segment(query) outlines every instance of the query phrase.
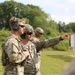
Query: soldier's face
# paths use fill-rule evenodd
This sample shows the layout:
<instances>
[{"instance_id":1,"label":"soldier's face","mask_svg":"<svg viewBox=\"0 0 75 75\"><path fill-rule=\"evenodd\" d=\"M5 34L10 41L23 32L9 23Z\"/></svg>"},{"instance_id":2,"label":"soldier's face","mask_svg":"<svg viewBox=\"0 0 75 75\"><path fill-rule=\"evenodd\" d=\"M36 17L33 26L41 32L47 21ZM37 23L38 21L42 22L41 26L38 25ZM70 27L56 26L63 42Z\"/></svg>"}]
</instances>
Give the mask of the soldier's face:
<instances>
[{"instance_id":1,"label":"soldier's face","mask_svg":"<svg viewBox=\"0 0 75 75\"><path fill-rule=\"evenodd\" d=\"M38 37L40 38L43 34L41 33L37 35L39 36Z\"/></svg>"},{"instance_id":2,"label":"soldier's face","mask_svg":"<svg viewBox=\"0 0 75 75\"><path fill-rule=\"evenodd\" d=\"M28 32L26 35L28 40L30 40L32 36L32 32Z\"/></svg>"},{"instance_id":3,"label":"soldier's face","mask_svg":"<svg viewBox=\"0 0 75 75\"><path fill-rule=\"evenodd\" d=\"M19 23L19 33L22 34L23 34L25 29L25 25L23 23Z\"/></svg>"}]
</instances>

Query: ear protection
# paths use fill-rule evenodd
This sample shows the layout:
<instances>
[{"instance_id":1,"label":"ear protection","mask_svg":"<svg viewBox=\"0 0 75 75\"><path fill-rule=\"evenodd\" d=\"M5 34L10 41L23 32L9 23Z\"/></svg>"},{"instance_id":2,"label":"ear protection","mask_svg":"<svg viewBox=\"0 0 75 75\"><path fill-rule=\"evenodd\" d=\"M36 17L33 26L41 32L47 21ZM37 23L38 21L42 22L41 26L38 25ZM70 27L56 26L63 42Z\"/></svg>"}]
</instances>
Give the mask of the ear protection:
<instances>
[{"instance_id":1,"label":"ear protection","mask_svg":"<svg viewBox=\"0 0 75 75\"><path fill-rule=\"evenodd\" d=\"M18 31L19 29L18 21L19 19L17 17L15 21L11 23L11 26L14 31Z\"/></svg>"}]
</instances>

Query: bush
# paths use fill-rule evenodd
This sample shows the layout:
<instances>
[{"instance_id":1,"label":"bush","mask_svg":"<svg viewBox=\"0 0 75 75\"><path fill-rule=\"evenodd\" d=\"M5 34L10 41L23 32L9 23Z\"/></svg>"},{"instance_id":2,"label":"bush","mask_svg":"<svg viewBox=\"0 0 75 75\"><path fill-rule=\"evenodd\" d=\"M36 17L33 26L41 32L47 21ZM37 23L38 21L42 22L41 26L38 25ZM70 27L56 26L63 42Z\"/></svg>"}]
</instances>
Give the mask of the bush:
<instances>
[{"instance_id":1,"label":"bush","mask_svg":"<svg viewBox=\"0 0 75 75\"><path fill-rule=\"evenodd\" d=\"M68 46L69 44L68 40L65 40L56 45L52 47L53 49L61 51L67 51L68 50Z\"/></svg>"},{"instance_id":2,"label":"bush","mask_svg":"<svg viewBox=\"0 0 75 75\"><path fill-rule=\"evenodd\" d=\"M63 41L56 45L49 48L51 48L57 50L64 51L68 50L68 40L63 40ZM0 46L2 43L10 33L10 31L6 30L0 30ZM46 37L44 36L41 37L40 40L44 40L50 38L54 38L51 36L47 36L46 34ZM56 37L56 35L54 34L52 35Z\"/></svg>"},{"instance_id":3,"label":"bush","mask_svg":"<svg viewBox=\"0 0 75 75\"><path fill-rule=\"evenodd\" d=\"M0 46L2 43L10 33L10 31L6 30L0 30Z\"/></svg>"}]
</instances>

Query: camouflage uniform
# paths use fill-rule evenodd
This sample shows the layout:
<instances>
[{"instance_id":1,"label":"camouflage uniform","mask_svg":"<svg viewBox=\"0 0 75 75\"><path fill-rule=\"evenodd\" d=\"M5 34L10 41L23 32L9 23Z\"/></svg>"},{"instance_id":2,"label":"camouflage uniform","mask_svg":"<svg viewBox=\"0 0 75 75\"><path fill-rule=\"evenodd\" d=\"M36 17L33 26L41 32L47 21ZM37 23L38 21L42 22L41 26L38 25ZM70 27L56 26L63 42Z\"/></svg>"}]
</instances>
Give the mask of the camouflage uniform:
<instances>
[{"instance_id":1,"label":"camouflage uniform","mask_svg":"<svg viewBox=\"0 0 75 75\"><path fill-rule=\"evenodd\" d=\"M25 73L24 74L26 75L40 75L39 69L40 67L39 63L40 65L39 59L38 52L42 50L44 48L46 48L54 45L60 42L62 39L61 37L53 38L54 39L49 39L41 41L38 41L40 40L36 38L36 41L38 42L34 42L34 43L30 41L31 40L27 38L30 38L30 35L26 33L31 32L32 32L32 27L27 25L27 28L24 30L26 30L24 34L23 33L21 37L23 40L22 41L25 46L25 49L28 50L29 54L29 56L27 60L26 61L25 65L24 66L25 70L24 71ZM30 70L34 70L32 69L36 69L36 73L36 74L35 73L33 74L31 73L34 72ZM33 64L34 68L31 67ZM35 37L34 36L34 38L35 38ZM28 41L27 42L27 40L28 40Z\"/></svg>"},{"instance_id":2,"label":"camouflage uniform","mask_svg":"<svg viewBox=\"0 0 75 75\"><path fill-rule=\"evenodd\" d=\"M38 57L38 61L37 68L38 66L38 71L37 75L41 75L40 70L40 66L41 62L40 58L41 54L41 51L38 51L37 53ZM36 37L32 37L31 41L34 43L39 43L41 41Z\"/></svg>"},{"instance_id":3,"label":"camouflage uniform","mask_svg":"<svg viewBox=\"0 0 75 75\"><path fill-rule=\"evenodd\" d=\"M26 64L30 64L35 67L34 68L35 70L39 70L38 69L36 65L38 61L36 58L38 57L37 54L35 46L32 42L29 41L27 44L26 46L25 44L25 49L27 49L29 53L29 56L25 63L25 75L35 75L33 74L28 74L26 73L27 69L27 67L26 69L27 65L30 70L29 71L33 70L31 69L34 69Z\"/></svg>"},{"instance_id":4,"label":"camouflage uniform","mask_svg":"<svg viewBox=\"0 0 75 75\"><path fill-rule=\"evenodd\" d=\"M40 68L40 57L39 52L44 48L46 48L54 45L58 43L62 40L60 37L56 37L58 38L54 38L45 40L38 42L35 43L36 47L36 52L37 50L38 57L36 59L39 61L37 63L38 71L36 75L41 75L39 70Z\"/></svg>"},{"instance_id":5,"label":"camouflage uniform","mask_svg":"<svg viewBox=\"0 0 75 75\"><path fill-rule=\"evenodd\" d=\"M44 33L43 29L39 27L37 27L34 32L35 32L34 38L33 36L31 39L31 41L34 43L39 43L40 42L39 38L42 37L38 35L43 35ZM40 58L41 54L41 51L39 51L37 52L38 56L38 65L37 65L39 69L37 75L41 75L40 70L40 66L41 62Z\"/></svg>"},{"instance_id":6,"label":"camouflage uniform","mask_svg":"<svg viewBox=\"0 0 75 75\"><path fill-rule=\"evenodd\" d=\"M8 62L4 67L4 71L3 75L24 75L24 66L21 65L21 64L25 59L27 56L26 54L27 52L24 47L20 40L19 41L18 37L13 34L11 34L6 40L3 44L3 45L5 48L5 53L7 54L9 62L8 60ZM4 57L2 56L3 57L2 59L2 61ZM5 58L6 60L8 59L6 58Z\"/></svg>"},{"instance_id":7,"label":"camouflage uniform","mask_svg":"<svg viewBox=\"0 0 75 75\"><path fill-rule=\"evenodd\" d=\"M58 38L49 39L35 43L35 44L31 42L29 42L26 46L25 44L25 48L27 48L29 47L30 52L32 56L33 57L28 58L27 63L30 62L28 63L33 62L30 60L33 58L33 61L34 59L34 63L33 63L36 67L37 73L34 75L40 75L40 70L39 72L40 65L38 64L40 64L39 60L40 62L38 54L37 52L38 52L44 48L46 48L54 45L60 42L61 41L60 37L56 37ZM27 75L29 75L28 73ZM27 50L28 50L29 49L27 49Z\"/></svg>"}]
</instances>

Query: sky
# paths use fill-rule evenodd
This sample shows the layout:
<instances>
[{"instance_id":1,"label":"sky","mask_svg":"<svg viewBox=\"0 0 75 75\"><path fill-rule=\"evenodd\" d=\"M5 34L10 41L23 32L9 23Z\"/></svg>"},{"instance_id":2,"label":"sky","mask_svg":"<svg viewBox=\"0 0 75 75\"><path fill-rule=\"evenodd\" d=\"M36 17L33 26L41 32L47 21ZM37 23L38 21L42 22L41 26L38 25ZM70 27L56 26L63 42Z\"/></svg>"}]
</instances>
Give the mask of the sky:
<instances>
[{"instance_id":1,"label":"sky","mask_svg":"<svg viewBox=\"0 0 75 75\"><path fill-rule=\"evenodd\" d=\"M45 13L50 14L51 18L58 23L59 21L64 22L67 24L71 22L75 22L75 0L15 0L13 1L19 2L25 4L25 5L30 4L37 6L39 6ZM6 1L4 0L0 0L0 3Z\"/></svg>"}]
</instances>

